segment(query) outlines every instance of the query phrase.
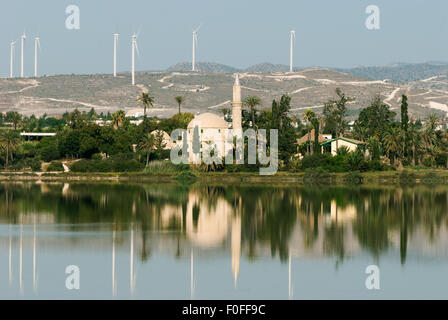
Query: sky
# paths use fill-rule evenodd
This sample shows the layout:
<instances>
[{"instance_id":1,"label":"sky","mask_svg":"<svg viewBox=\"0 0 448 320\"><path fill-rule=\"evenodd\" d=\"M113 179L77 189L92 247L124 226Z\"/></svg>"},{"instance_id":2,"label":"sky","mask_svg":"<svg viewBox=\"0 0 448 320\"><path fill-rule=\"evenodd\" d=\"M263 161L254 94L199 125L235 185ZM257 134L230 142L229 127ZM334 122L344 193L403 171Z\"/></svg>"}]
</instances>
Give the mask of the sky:
<instances>
[{"instance_id":1,"label":"sky","mask_svg":"<svg viewBox=\"0 0 448 320\"><path fill-rule=\"evenodd\" d=\"M25 76L32 76L34 68L34 37L40 37L42 49L39 53L39 74L80 74L113 73L113 33L120 33L118 53L118 71L129 71L131 67L131 34L138 31L138 44L141 54L136 61L136 71L161 70L182 61L191 61L192 30L202 23L198 36L197 61L215 62L243 68L262 62L289 64L289 30L296 29L294 65L298 67L311 67L315 66L341 68L363 65L382 65L399 62L414 63L430 61L448 61L448 42L443 35L448 34L448 0L286 0L143 0L2 0L0 11L0 77L9 76L10 42L16 40L14 75L20 75L20 35L25 31L27 35L25 46ZM368 16L365 9L370 5L376 5L380 10L380 30L367 30L365 23ZM80 10L80 28L73 30L66 29L66 7L75 4Z\"/></svg>"}]
</instances>

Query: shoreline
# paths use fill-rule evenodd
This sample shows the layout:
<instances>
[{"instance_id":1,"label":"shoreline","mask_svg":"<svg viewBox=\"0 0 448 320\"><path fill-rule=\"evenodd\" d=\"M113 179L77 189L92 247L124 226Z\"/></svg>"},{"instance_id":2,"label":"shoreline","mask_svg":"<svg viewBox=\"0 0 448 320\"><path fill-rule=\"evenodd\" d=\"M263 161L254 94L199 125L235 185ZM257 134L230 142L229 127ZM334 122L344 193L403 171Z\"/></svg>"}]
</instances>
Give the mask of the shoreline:
<instances>
[{"instance_id":1,"label":"shoreline","mask_svg":"<svg viewBox=\"0 0 448 320\"><path fill-rule=\"evenodd\" d=\"M289 172L279 172L272 176L261 176L257 173L234 173L212 172L208 173L191 171L196 177L192 182L215 183L217 182L238 184L243 183L275 183L298 184L302 185L311 184L346 185L357 185L373 183L384 184L448 184L448 170L424 169L416 170L412 169L408 169L403 171L384 171L359 173L355 172L333 173L321 173L317 171L293 173ZM139 172L123 173L91 173L19 172L0 172L0 182L28 181L45 182L59 181L64 182L76 181L83 182L151 182L160 183L175 182L179 181L178 176L180 172L173 173L155 174Z\"/></svg>"}]
</instances>

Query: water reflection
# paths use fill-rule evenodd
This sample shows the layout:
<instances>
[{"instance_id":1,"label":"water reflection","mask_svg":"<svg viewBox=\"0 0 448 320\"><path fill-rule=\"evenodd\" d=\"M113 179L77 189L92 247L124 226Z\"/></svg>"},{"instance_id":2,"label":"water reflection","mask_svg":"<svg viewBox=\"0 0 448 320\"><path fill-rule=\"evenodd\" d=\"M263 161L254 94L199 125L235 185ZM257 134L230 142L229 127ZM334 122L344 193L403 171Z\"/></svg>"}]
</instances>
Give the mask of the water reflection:
<instances>
[{"instance_id":1,"label":"water reflection","mask_svg":"<svg viewBox=\"0 0 448 320\"><path fill-rule=\"evenodd\" d=\"M51 183L47 184L13 183L0 185L0 223L8 228L0 234L1 244L8 247L9 286L13 286L13 259L18 239L19 259L18 281L20 292L24 294L24 252L32 251L32 289L38 295L39 263L38 255L41 245L46 248L91 248L108 254L111 276L109 291L114 296L118 295L117 278L121 279L124 269L117 262L117 254L127 251L129 259L129 293L134 296L139 281L136 266L147 263L155 253L169 254L172 258L189 260L190 298L196 297L196 287L195 260L215 256L217 252L225 253L231 260L229 267L233 277L233 286L237 291L242 258L254 263L267 257L278 259L287 265L285 288L288 298L293 299L293 270L294 259L306 258L331 258L337 270L347 259L366 253L378 263L382 256L398 250L397 262L406 265L409 250L421 257L448 257L447 211L448 207L448 188L443 186L387 187L334 187L194 185L190 187L173 184L113 184Z\"/></svg>"}]
</instances>

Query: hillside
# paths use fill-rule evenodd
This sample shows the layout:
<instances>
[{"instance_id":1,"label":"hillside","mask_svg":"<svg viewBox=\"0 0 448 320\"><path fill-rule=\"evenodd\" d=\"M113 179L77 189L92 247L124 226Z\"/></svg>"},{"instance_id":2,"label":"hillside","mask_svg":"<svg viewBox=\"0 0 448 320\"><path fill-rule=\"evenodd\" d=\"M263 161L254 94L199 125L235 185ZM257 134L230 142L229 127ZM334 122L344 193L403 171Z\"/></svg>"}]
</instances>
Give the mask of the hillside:
<instances>
[{"instance_id":1,"label":"hillside","mask_svg":"<svg viewBox=\"0 0 448 320\"><path fill-rule=\"evenodd\" d=\"M361 77L379 80L387 79L394 82L400 82L402 83L422 80L441 75L448 75L448 64L433 62L432 63L410 64L398 64L386 66L378 66L364 67L364 66L347 69L334 69L337 71L348 73Z\"/></svg>"},{"instance_id":2,"label":"hillside","mask_svg":"<svg viewBox=\"0 0 448 320\"><path fill-rule=\"evenodd\" d=\"M88 110L93 107L98 112L114 111L123 108L130 116L143 110L136 100L137 95L143 91L149 91L156 101L154 108L150 108L149 115L163 117L171 116L177 112L177 106L174 97L180 94L187 99L182 110L194 113L208 111L219 113L221 108L229 108L232 97L233 73L200 72L144 72L136 74L137 86L130 86L130 74L122 73L115 78L111 75L62 75L22 79L0 79L0 112L15 110L27 115L40 115L44 113L51 115L61 114L74 109ZM273 98L278 99L283 93L288 93L292 99L292 113L301 116L308 107L319 113L327 100L334 96L335 89L339 87L348 95L357 99L349 105L349 115L352 120L362 108L366 107L374 96L379 93L394 110L398 112L401 95L406 93L409 97L410 113L415 118L422 118L433 112L443 117L448 110L448 77L436 77L406 84L395 84L380 80L369 80L351 74L316 68L306 69L292 73L266 73L244 72L240 73L243 95L258 95L262 100L264 109L270 108Z\"/></svg>"}]
</instances>

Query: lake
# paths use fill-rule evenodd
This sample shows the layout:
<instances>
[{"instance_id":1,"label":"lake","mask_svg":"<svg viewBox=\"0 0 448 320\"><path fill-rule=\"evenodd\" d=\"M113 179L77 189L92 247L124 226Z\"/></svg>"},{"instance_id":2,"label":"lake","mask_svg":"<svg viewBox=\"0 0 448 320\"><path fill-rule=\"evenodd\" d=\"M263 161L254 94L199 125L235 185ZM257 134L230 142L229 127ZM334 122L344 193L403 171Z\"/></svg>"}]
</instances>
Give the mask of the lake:
<instances>
[{"instance_id":1,"label":"lake","mask_svg":"<svg viewBox=\"0 0 448 320\"><path fill-rule=\"evenodd\" d=\"M250 185L198 184L188 186L175 183L156 184L128 183L0 183L0 299L296 299L448 299L448 186L426 185L404 186L384 186L270 185L254 184ZM366 286L366 268L372 265L378 266L380 290L368 290Z\"/></svg>"}]
</instances>

